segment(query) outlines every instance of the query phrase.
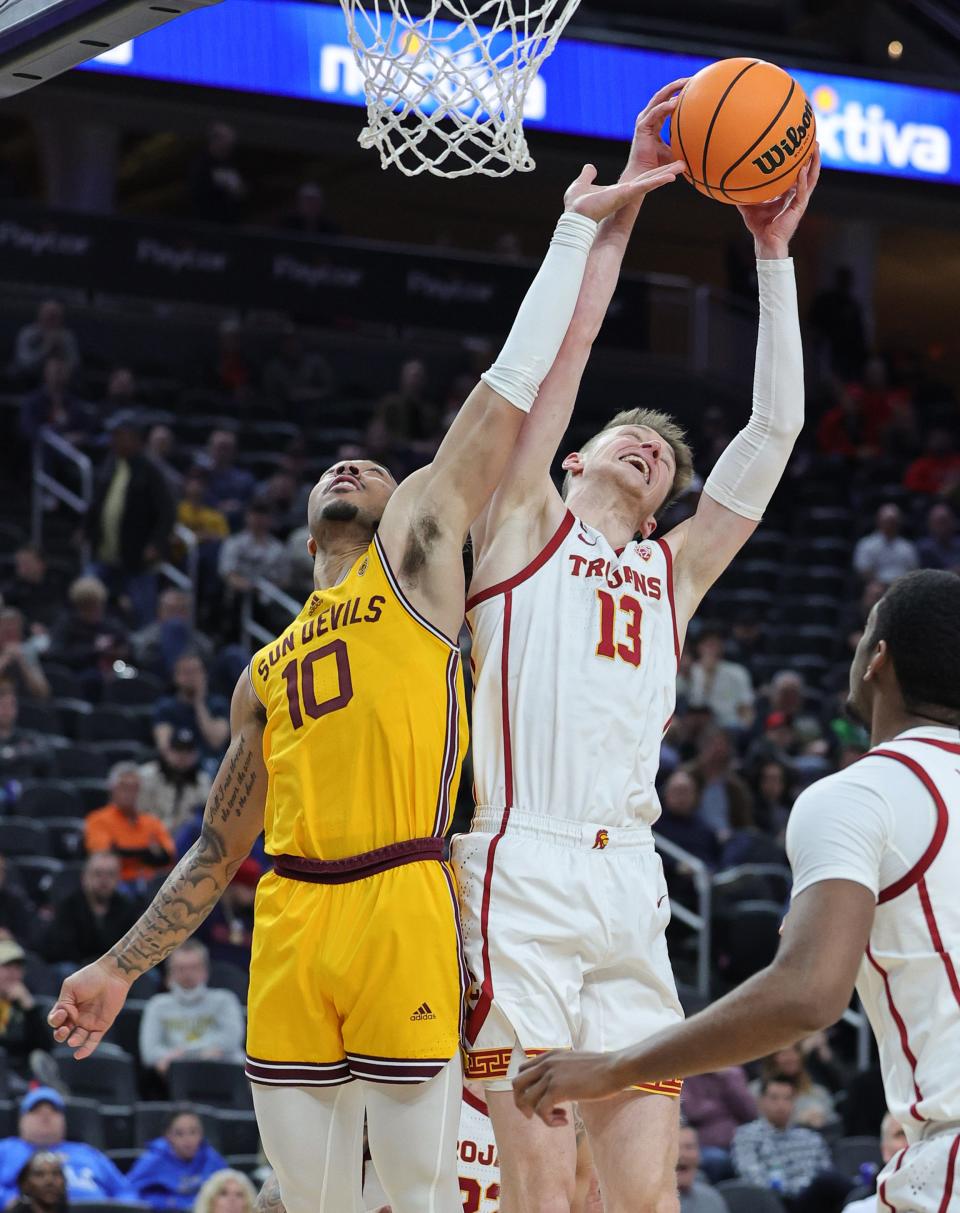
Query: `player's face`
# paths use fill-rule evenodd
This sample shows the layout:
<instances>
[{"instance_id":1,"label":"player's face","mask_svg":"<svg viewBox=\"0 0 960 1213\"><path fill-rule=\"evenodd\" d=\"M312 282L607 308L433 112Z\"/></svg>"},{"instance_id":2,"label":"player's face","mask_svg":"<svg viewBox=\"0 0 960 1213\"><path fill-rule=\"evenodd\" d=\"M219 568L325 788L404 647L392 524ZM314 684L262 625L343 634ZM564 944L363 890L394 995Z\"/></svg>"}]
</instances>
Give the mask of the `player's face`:
<instances>
[{"instance_id":1,"label":"player's face","mask_svg":"<svg viewBox=\"0 0 960 1213\"><path fill-rule=\"evenodd\" d=\"M396 480L384 466L374 461L359 459L340 461L324 473L311 493L310 516L332 521L351 521L361 515L368 520L378 521L397 486Z\"/></svg>"},{"instance_id":2,"label":"player's face","mask_svg":"<svg viewBox=\"0 0 960 1213\"><path fill-rule=\"evenodd\" d=\"M676 471L676 462L672 448L656 431L648 427L623 425L604 433L593 450L584 458L584 476L603 478L605 489L628 501L637 512L639 522L638 529L645 529L648 520L652 525L653 516L669 495Z\"/></svg>"}]
</instances>

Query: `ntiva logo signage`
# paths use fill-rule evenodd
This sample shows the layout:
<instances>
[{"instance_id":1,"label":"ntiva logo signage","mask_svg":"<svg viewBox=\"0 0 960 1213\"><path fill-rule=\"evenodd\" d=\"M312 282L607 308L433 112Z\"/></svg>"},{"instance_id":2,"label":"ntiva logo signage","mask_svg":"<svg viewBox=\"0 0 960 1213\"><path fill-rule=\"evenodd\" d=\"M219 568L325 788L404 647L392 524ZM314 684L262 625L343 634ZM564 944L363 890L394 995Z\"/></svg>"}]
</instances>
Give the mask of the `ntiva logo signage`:
<instances>
[{"instance_id":1,"label":"ntiva logo signage","mask_svg":"<svg viewBox=\"0 0 960 1213\"><path fill-rule=\"evenodd\" d=\"M807 90L817 118L817 134L826 166L942 180L958 180L952 155L953 140L960 137L960 115L955 116L951 128L942 120L948 117L935 102L942 97L944 110L951 95L872 81L831 77L830 83L813 83ZM807 73L796 73L815 82L818 77Z\"/></svg>"},{"instance_id":2,"label":"ntiva logo signage","mask_svg":"<svg viewBox=\"0 0 960 1213\"><path fill-rule=\"evenodd\" d=\"M231 0L230 4L209 6L161 27L85 65L92 70L204 86L358 106L366 105L363 77L355 61L340 5L288 0ZM785 63L812 102L825 164L833 168L960 184L960 160L952 151L960 139L960 93L885 81L794 69ZM525 117L535 128L625 141L631 137L638 107L664 82L697 71L707 60L671 52L562 37L552 55L544 61L526 97ZM390 76L379 82L402 105L413 89L423 109L454 108L474 114L497 107L504 82L493 75L490 63L509 63L510 36L502 33L491 37L485 54L455 36L443 41L444 55L422 46L414 28L396 31L407 42L385 70Z\"/></svg>"}]
</instances>

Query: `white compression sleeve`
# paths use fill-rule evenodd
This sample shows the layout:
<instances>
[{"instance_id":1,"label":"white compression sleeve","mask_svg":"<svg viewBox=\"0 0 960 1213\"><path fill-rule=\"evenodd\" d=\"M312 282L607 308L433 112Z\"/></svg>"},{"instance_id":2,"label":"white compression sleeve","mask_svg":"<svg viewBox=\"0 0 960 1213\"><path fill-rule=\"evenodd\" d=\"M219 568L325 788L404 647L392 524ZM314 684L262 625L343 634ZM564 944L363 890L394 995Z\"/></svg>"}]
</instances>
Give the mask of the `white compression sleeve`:
<instances>
[{"instance_id":1,"label":"white compression sleeve","mask_svg":"<svg viewBox=\"0 0 960 1213\"><path fill-rule=\"evenodd\" d=\"M486 384L520 410L530 412L540 387L557 355L574 312L588 256L598 229L597 222L575 212L566 212L560 218L546 256L522 303L510 333L496 361L481 377Z\"/></svg>"},{"instance_id":2,"label":"white compression sleeve","mask_svg":"<svg viewBox=\"0 0 960 1213\"><path fill-rule=\"evenodd\" d=\"M792 258L757 261L760 303L760 314L751 418L745 428L741 430L721 455L703 487L706 494L740 516L759 521L772 498L785 469L795 441L802 429L804 416L803 356Z\"/></svg>"}]
</instances>

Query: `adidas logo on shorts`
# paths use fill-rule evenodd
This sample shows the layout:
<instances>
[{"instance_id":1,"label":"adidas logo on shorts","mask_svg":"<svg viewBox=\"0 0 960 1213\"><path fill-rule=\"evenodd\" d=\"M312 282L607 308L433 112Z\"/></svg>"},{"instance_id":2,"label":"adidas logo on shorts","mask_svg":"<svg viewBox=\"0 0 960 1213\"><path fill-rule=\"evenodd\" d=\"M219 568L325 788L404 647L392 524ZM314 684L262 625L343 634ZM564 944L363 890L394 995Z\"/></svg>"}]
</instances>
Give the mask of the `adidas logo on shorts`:
<instances>
[{"instance_id":1,"label":"adidas logo on shorts","mask_svg":"<svg viewBox=\"0 0 960 1213\"><path fill-rule=\"evenodd\" d=\"M436 1016L432 1011L428 1004L424 1001L410 1017L411 1021L418 1021L435 1020Z\"/></svg>"}]
</instances>

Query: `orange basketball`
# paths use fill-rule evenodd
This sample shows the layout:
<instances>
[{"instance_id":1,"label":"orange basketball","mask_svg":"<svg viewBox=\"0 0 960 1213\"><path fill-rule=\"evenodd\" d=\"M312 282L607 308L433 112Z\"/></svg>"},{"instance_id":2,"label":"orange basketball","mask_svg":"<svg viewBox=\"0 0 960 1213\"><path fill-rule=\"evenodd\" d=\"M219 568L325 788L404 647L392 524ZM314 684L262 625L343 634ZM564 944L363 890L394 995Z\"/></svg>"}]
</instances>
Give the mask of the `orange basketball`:
<instances>
[{"instance_id":1,"label":"orange basketball","mask_svg":"<svg viewBox=\"0 0 960 1213\"><path fill-rule=\"evenodd\" d=\"M774 64L750 58L730 58L713 63L693 76L684 87L671 122L671 145L675 156L685 161L689 171L683 175L702 193L725 203L754 203L767 201L790 188L815 144L815 113L801 88L791 76Z\"/></svg>"}]
</instances>

